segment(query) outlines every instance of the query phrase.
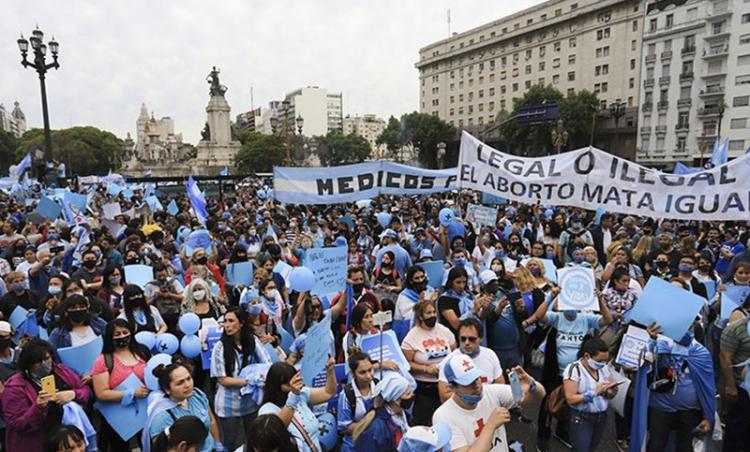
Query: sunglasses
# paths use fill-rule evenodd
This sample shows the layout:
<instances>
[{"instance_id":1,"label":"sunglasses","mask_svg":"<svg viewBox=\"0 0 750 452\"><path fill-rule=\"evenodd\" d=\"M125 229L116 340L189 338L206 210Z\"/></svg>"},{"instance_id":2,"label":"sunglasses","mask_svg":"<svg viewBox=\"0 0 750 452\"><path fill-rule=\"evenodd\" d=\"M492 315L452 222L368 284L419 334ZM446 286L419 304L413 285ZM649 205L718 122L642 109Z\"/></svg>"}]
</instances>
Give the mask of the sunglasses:
<instances>
[{"instance_id":1,"label":"sunglasses","mask_svg":"<svg viewBox=\"0 0 750 452\"><path fill-rule=\"evenodd\" d=\"M473 343L477 342L479 338L478 337L474 337L460 336L460 342L468 342Z\"/></svg>"}]
</instances>

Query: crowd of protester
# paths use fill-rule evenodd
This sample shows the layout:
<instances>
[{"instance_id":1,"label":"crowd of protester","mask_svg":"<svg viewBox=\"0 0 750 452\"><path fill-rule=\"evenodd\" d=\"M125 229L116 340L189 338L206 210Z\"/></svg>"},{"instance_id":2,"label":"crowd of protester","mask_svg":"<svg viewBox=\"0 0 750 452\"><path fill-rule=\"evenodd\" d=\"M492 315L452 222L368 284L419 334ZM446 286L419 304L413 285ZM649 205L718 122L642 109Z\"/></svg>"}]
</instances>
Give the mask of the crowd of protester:
<instances>
[{"instance_id":1,"label":"crowd of protester","mask_svg":"<svg viewBox=\"0 0 750 452\"><path fill-rule=\"evenodd\" d=\"M750 285L750 259L748 223L659 220L572 208L512 203L498 205L495 225L479 227L461 219L469 204L481 204L481 193L466 191L425 196L386 196L354 204L322 206L280 205L259 180L250 180L231 194L208 198L208 219L196 218L187 197L176 195L176 214L144 204L143 186L113 195L107 184L73 186L67 190L89 194L88 208L71 218L44 219L34 212L42 190L37 184L24 196L0 193L0 367L3 450L14 451L193 451L496 451L519 450L509 430L529 429L537 440L523 449L545 451L555 443L580 451L595 451L611 426L618 450L630 450L633 395L628 393L622 415L609 408L618 391L614 374L633 377L636 370L614 363L631 312L650 278L659 278L704 298L706 304L682 341L663 341L658 325L644 325L651 337L653 369L650 388L647 450L746 450L750 433L750 384L745 371L750 356L749 299L740 300L728 319L721 316L722 293L729 287ZM179 319L189 313L220 327L221 336L210 351L210 366L179 354L152 369L148 364L154 351L135 339L141 332L182 336ZM282 267L302 267L311 248L347 247L347 290L329 298L293 289ZM547 268L551 261L556 269L578 265L594 270L599 308L589 313L557 309L558 286ZM321 386L306 387L299 371L308 331L328 315L334 344ZM372 317L387 310L393 315L385 330L406 325L397 335L408 370L389 358L381 362L361 349L362 338L379 331ZM128 404L148 399L148 420L132 438L122 438L95 409L95 403ZM80 375L60 362L57 350L86 344L101 336L103 348L90 373ZM252 285L231 285L226 271L228 264L253 262ZM243 371L248 365L272 362L255 397L244 390L250 382ZM152 266L155 280L140 286L126 280L124 267L138 264ZM41 330L35 337L11 324L17 306L29 312ZM443 261L442 282L428 284L428 275L419 262ZM209 245L191 250L184 246L192 232L208 230ZM326 414L335 417L335 444L323 441ZM122 213L104 222L101 206L118 201ZM116 388L132 375L143 384L126 392ZM441 224L439 212L448 207L456 217L449 225ZM57 388L54 396L43 388L51 375ZM148 389L149 377L158 381L158 389ZM343 378L334 371L343 363ZM522 392L515 395L513 379Z\"/></svg>"}]
</instances>

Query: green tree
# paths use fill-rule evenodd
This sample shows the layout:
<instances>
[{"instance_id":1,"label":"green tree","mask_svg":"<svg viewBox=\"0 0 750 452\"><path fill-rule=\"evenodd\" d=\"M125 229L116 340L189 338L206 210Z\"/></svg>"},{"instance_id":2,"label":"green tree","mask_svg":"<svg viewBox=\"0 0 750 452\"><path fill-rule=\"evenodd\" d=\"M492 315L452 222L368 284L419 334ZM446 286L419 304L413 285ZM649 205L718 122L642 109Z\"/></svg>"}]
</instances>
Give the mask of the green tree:
<instances>
[{"instance_id":1,"label":"green tree","mask_svg":"<svg viewBox=\"0 0 750 452\"><path fill-rule=\"evenodd\" d=\"M322 165L327 166L335 166L344 164L359 163L366 159L370 155L371 149L369 142L365 138L353 134L345 135L337 131L332 131L323 137L320 137L320 144L318 148L318 154Z\"/></svg>"},{"instance_id":2,"label":"green tree","mask_svg":"<svg viewBox=\"0 0 750 452\"><path fill-rule=\"evenodd\" d=\"M591 140L593 117L596 114L599 101L596 94L587 90L582 90L566 97L562 103L560 115L565 129L569 134L568 149L575 149L589 145Z\"/></svg>"},{"instance_id":3,"label":"green tree","mask_svg":"<svg viewBox=\"0 0 750 452\"><path fill-rule=\"evenodd\" d=\"M388 151L388 155L395 160L400 160L400 152L403 145L401 140L402 136L401 126L401 122L393 116L391 116L388 121L386 126L381 134L377 137L376 144L379 146L385 144Z\"/></svg>"},{"instance_id":4,"label":"green tree","mask_svg":"<svg viewBox=\"0 0 750 452\"><path fill-rule=\"evenodd\" d=\"M403 145L410 145L417 149L419 161L426 167L431 168L437 167L437 145L441 142L447 143L456 141L457 135L457 130L451 125L437 117L429 114L414 112L401 116L401 123L402 128L401 141ZM449 161L453 159L456 150L449 148L445 159Z\"/></svg>"},{"instance_id":5,"label":"green tree","mask_svg":"<svg viewBox=\"0 0 750 452\"><path fill-rule=\"evenodd\" d=\"M0 129L0 175L4 176L7 175L10 165L16 164L15 158L17 143L17 138L9 132Z\"/></svg>"},{"instance_id":6,"label":"green tree","mask_svg":"<svg viewBox=\"0 0 750 452\"><path fill-rule=\"evenodd\" d=\"M514 108L512 114L516 115L521 107L540 105L547 103L557 103L560 107L560 118L563 122L564 129L568 131L569 137L566 149L574 149L589 144L592 120L598 101L595 94L585 90L564 97L562 93L551 85L534 85L522 96L513 100ZM525 125L519 124L515 121L509 121L499 129L507 144L508 151L518 155L539 156L550 154L554 152L551 136L551 132L556 126L556 122L533 125Z\"/></svg>"},{"instance_id":7,"label":"green tree","mask_svg":"<svg viewBox=\"0 0 750 452\"><path fill-rule=\"evenodd\" d=\"M76 175L106 174L110 169L119 168L124 152L122 140L118 139L113 133L89 126L85 126L51 131L53 158L64 163L69 174ZM20 159L26 152L44 149L44 134L42 129L31 129L23 135L16 146L15 157Z\"/></svg>"},{"instance_id":8,"label":"green tree","mask_svg":"<svg viewBox=\"0 0 750 452\"><path fill-rule=\"evenodd\" d=\"M286 145L282 137L275 135L267 135L256 132L249 132L243 134L239 137L242 141L242 146L234 158L234 165L241 173L266 172L271 172L274 166L283 166L286 155Z\"/></svg>"}]
</instances>

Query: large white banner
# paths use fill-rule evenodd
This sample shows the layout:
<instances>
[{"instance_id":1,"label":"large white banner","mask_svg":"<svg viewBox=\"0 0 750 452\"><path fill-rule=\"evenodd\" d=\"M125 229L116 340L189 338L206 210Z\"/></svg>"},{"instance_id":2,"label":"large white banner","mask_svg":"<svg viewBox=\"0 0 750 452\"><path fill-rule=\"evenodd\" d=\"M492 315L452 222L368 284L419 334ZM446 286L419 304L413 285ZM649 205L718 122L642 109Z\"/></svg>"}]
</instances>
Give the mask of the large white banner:
<instances>
[{"instance_id":1,"label":"large white banner","mask_svg":"<svg viewBox=\"0 0 750 452\"><path fill-rule=\"evenodd\" d=\"M273 172L274 196L279 202L299 204L329 204L351 202L374 197L381 194L404 195L426 194L453 190L459 188L456 180L457 168L434 170L412 167L387 161L376 161L366 163L320 168L308 168L274 167Z\"/></svg>"},{"instance_id":2,"label":"large white banner","mask_svg":"<svg viewBox=\"0 0 750 452\"><path fill-rule=\"evenodd\" d=\"M663 218L694 220L750 220L750 157L745 155L718 167L686 175L668 174L627 161L595 148L591 147L546 157L525 158L503 153L488 146L464 131L461 140L458 181L462 188L474 189L520 202L579 207L594 210L600 207L612 212Z\"/></svg>"}]
</instances>

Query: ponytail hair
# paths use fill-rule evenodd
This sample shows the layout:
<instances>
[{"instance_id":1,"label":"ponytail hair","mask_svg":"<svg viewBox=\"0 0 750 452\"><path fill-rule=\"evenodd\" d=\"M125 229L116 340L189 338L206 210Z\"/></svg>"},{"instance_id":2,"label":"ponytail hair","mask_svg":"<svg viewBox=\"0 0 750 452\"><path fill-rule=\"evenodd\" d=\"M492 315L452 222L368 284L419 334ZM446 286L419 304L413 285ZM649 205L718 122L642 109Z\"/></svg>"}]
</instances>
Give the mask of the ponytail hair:
<instances>
[{"instance_id":1,"label":"ponytail hair","mask_svg":"<svg viewBox=\"0 0 750 452\"><path fill-rule=\"evenodd\" d=\"M155 367L152 372L153 376L158 379L159 387L167 395L171 382L171 374L178 368L182 367L192 374L192 369L190 365L186 363L179 357L175 356L170 364L160 364Z\"/></svg>"},{"instance_id":2,"label":"ponytail hair","mask_svg":"<svg viewBox=\"0 0 750 452\"><path fill-rule=\"evenodd\" d=\"M374 398L372 407L365 415L357 425L352 434L353 441L356 442L360 435L366 431L375 418L376 414L376 410L384 406L386 402L381 395L379 395Z\"/></svg>"},{"instance_id":3,"label":"ponytail hair","mask_svg":"<svg viewBox=\"0 0 750 452\"><path fill-rule=\"evenodd\" d=\"M170 426L152 440L151 449L154 452L166 452L171 449L176 449L180 443L186 442L188 446L192 446L199 450L203 447L208 431L205 425L201 420L194 416L183 416L178 419Z\"/></svg>"}]
</instances>

